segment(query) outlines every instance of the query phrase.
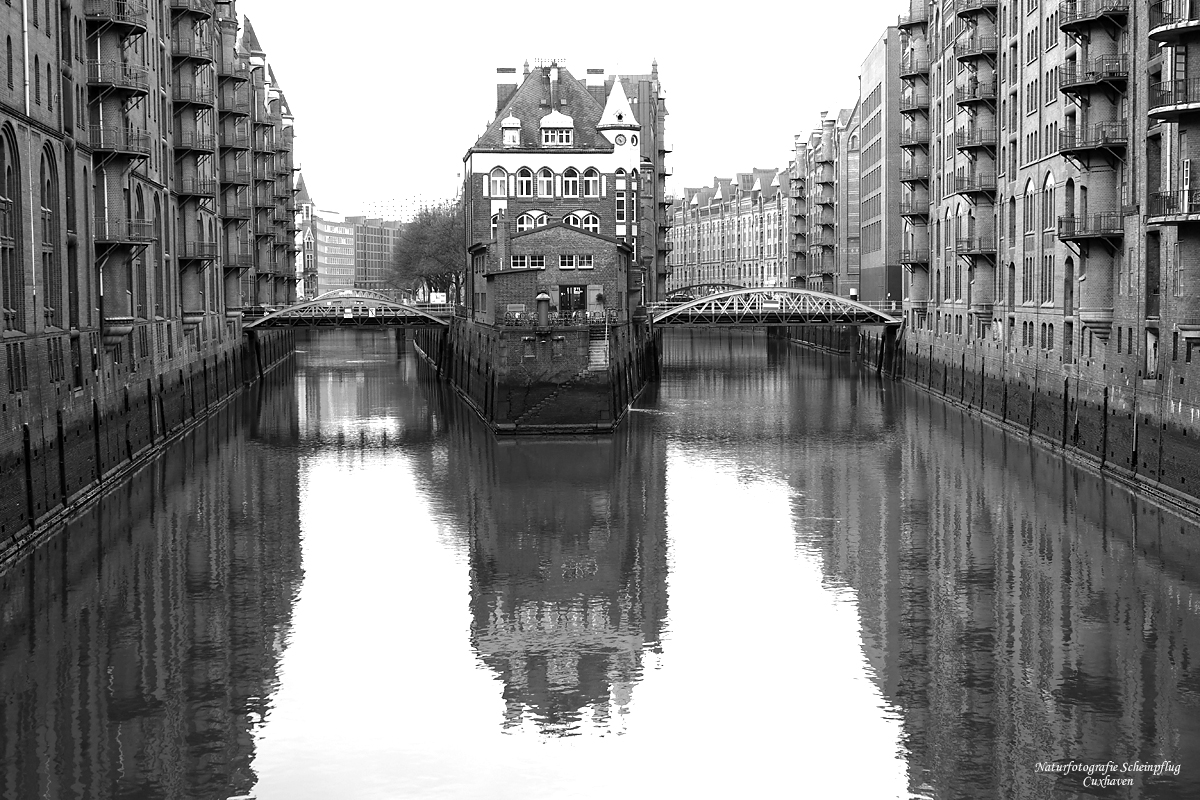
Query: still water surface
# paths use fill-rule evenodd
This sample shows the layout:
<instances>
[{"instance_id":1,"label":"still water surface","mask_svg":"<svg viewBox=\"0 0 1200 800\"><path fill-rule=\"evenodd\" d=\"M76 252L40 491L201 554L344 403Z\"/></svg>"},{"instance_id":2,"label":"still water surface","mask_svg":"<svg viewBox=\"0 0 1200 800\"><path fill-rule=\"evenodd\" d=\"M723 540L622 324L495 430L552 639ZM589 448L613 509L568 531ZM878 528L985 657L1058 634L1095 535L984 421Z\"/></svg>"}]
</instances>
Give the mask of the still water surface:
<instances>
[{"instance_id":1,"label":"still water surface","mask_svg":"<svg viewBox=\"0 0 1200 800\"><path fill-rule=\"evenodd\" d=\"M1200 530L1187 521L904 387L858 374L842 362L752 334L668 334L663 377L611 438L498 442L384 335L322 332L303 343L295 368L244 397L0 577L0 754L2 798L301 798L900 797L1200 797ZM1119 773L1133 785L1093 788L1080 776L1039 772L1038 762L1170 764L1163 774Z\"/></svg>"}]
</instances>

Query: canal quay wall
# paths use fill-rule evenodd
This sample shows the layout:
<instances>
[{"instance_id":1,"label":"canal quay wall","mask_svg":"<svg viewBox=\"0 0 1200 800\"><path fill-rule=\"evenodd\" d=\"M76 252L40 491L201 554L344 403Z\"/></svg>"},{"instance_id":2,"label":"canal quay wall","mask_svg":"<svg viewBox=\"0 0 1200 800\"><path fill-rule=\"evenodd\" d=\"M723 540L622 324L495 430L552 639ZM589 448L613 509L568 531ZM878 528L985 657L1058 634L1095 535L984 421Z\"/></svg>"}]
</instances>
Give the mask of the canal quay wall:
<instances>
[{"instance_id":1,"label":"canal quay wall","mask_svg":"<svg viewBox=\"0 0 1200 800\"><path fill-rule=\"evenodd\" d=\"M658 375L660 363L659 335L644 324L619 323L608 325L525 327L499 327L454 317L448 329L422 329L413 334L418 353L432 363L466 403L498 434L587 434L611 432L646 385Z\"/></svg>"},{"instance_id":2,"label":"canal quay wall","mask_svg":"<svg viewBox=\"0 0 1200 800\"><path fill-rule=\"evenodd\" d=\"M170 347L133 350L131 341L117 349L96 348L92 367L71 382L53 379L58 375L46 339L26 340L27 388L0 398L0 564L9 559L37 534L65 518L71 511L114 485L156 453L162 445L197 423L239 391L294 353L294 333L287 329L241 332L231 323L201 340L199 328Z\"/></svg>"},{"instance_id":3,"label":"canal quay wall","mask_svg":"<svg viewBox=\"0 0 1200 800\"><path fill-rule=\"evenodd\" d=\"M1200 511L1200 404L1187 386L1187 370L1167 361L1160 377L1149 381L1119 365L1113 370L1105 363L1064 364L1057 352L1025 347L1006 349L1001 341L976 340L964 345L949 344L922 331L902 330L897 341L895 357L892 361L881 328L863 328L856 336L853 328L836 329L792 329L791 339L805 345L843 354L852 353L855 345L863 362L998 423L1118 479L1137 490L1195 512ZM1112 375L1109 381L1095 380L1095 372Z\"/></svg>"}]
</instances>

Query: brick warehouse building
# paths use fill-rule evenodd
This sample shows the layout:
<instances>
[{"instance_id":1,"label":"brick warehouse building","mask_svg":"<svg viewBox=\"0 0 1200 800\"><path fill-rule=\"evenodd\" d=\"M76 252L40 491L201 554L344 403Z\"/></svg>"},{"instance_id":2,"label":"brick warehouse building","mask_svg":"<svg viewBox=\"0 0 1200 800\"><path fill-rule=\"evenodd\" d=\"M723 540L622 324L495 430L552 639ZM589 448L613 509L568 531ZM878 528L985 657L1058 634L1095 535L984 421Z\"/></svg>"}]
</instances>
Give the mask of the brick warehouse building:
<instances>
[{"instance_id":1,"label":"brick warehouse building","mask_svg":"<svg viewBox=\"0 0 1200 800\"><path fill-rule=\"evenodd\" d=\"M463 316L453 321L449 338L451 377L456 387L497 430L536 426L593 430L610 429L645 382L648 328L633 318L658 287L656 252L666 258L667 203L659 202L665 170L645 157L645 135L661 141L660 102L644 125L635 112L622 78L604 78L602 69L591 71L585 84L556 62L526 69L518 86L515 69L499 69L496 117L465 155L463 203L467 269ZM418 336L418 346L433 347L428 337ZM652 146L660 164L666 149Z\"/></svg>"},{"instance_id":2,"label":"brick warehouse building","mask_svg":"<svg viewBox=\"0 0 1200 800\"><path fill-rule=\"evenodd\" d=\"M909 179L904 184L907 324L904 345L909 375L1169 493L1200 494L1200 453L1195 446L1200 395L1194 344L1200 340L1200 209L1190 186L1196 137L1188 134L1200 118L1200 84L1188 52L1200 44L1200 16L1195 5L1171 0L1079 0L1057 3L961 0L955 3L913 3L898 25L903 36L902 77L914 96L928 91L929 106L908 112L898 143Z\"/></svg>"},{"instance_id":3,"label":"brick warehouse building","mask_svg":"<svg viewBox=\"0 0 1200 800\"><path fill-rule=\"evenodd\" d=\"M0 367L6 401L0 407L0 458L0 481L26 489L0 499L0 539L74 495L198 408L182 399L193 370L202 373L206 395L199 408L230 390L241 344L241 308L284 303L292 293L291 114L249 22L240 31L234 4L197 0L143 3L132 0L62 0L0 6L7 56L0 88L0 298L3 309L3 344ZM79 434L89 447L43 474L35 464ZM95 439L111 415L112 425L129 414L136 417L117 441Z\"/></svg>"}]
</instances>

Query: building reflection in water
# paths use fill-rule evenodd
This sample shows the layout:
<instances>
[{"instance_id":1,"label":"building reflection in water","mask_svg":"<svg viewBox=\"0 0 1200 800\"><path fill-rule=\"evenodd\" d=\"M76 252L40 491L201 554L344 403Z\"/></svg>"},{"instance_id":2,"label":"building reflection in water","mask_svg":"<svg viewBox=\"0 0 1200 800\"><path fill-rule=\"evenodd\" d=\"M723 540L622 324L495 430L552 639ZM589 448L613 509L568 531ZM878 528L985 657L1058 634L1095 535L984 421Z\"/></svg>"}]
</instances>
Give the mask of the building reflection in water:
<instances>
[{"instance_id":1,"label":"building reflection in water","mask_svg":"<svg viewBox=\"0 0 1200 800\"><path fill-rule=\"evenodd\" d=\"M883 696L903 719L911 793L928 797L1200 797L1200 529L1194 521L1135 498L1128 491L907 386L846 374L845 362L795 347L785 359L763 338L680 334L666 339L666 372L655 403L670 415L658 418L674 446L733 464L751 480L765 476L788 481L798 545L818 557L830 586L852 588L859 613L863 650ZM1038 772L1038 762L1175 764L1178 774L1125 773L1133 787L1086 787L1081 776Z\"/></svg>"},{"instance_id":2,"label":"building reflection in water","mask_svg":"<svg viewBox=\"0 0 1200 800\"><path fill-rule=\"evenodd\" d=\"M502 725L510 730L529 723L550 735L622 731L633 688L642 675L644 651L658 652L667 609L665 517L665 449L660 439L623 434L595 439L498 439L455 401L431 386L430 393L439 396L450 419L445 463L430 463L431 485L445 487L430 499L467 538L471 570L471 643L479 658L502 680L506 711Z\"/></svg>"},{"instance_id":3,"label":"building reflection in water","mask_svg":"<svg viewBox=\"0 0 1200 800\"><path fill-rule=\"evenodd\" d=\"M286 435L297 423L286 375L243 396L26 556L6 568L0 579L0 796L7 798L224 798L253 790L254 733L270 713L279 657L287 643L292 602L301 578L295 458L247 435L246 419L253 418L263 436Z\"/></svg>"}]
</instances>

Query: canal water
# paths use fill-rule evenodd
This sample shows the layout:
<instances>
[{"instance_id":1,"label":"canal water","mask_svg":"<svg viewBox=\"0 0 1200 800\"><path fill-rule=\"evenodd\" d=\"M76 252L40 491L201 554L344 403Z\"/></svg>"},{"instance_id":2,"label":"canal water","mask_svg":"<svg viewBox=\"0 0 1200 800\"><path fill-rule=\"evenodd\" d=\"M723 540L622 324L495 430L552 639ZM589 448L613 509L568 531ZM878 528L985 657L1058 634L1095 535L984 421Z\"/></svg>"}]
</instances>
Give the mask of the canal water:
<instances>
[{"instance_id":1,"label":"canal water","mask_svg":"<svg viewBox=\"0 0 1200 800\"><path fill-rule=\"evenodd\" d=\"M323 332L303 341L293 369L280 370L0 575L0 798L36 798L555 798L666 797L1183 798L1200 796L1200 536L1195 522L1130 497L1128 492L904 386L858 373L843 361L755 334L669 331L664 342L664 373L611 438L497 441L388 336Z\"/></svg>"}]
</instances>

